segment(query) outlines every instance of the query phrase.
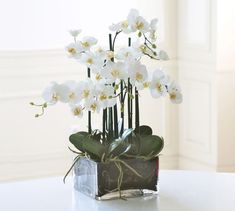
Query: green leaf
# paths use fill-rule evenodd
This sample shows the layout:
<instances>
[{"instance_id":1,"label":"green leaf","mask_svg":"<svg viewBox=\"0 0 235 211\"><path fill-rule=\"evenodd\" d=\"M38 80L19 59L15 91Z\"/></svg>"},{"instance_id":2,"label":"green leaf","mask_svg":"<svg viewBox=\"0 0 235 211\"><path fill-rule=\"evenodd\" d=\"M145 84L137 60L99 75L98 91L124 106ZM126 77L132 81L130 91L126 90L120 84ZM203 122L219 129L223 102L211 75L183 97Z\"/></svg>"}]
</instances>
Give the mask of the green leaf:
<instances>
[{"instance_id":1,"label":"green leaf","mask_svg":"<svg viewBox=\"0 0 235 211\"><path fill-rule=\"evenodd\" d=\"M126 141L122 139L118 139L116 140L110 144L109 149L108 147L107 155L109 156L113 155L111 156L117 157L115 156L120 156L126 153L130 149L131 145L131 144Z\"/></svg>"},{"instance_id":2,"label":"green leaf","mask_svg":"<svg viewBox=\"0 0 235 211\"><path fill-rule=\"evenodd\" d=\"M132 133L134 130L131 128L127 129L123 132L121 139L123 140L126 140Z\"/></svg>"},{"instance_id":3,"label":"green leaf","mask_svg":"<svg viewBox=\"0 0 235 211\"><path fill-rule=\"evenodd\" d=\"M89 134L89 133L85 131L81 131L76 133L79 134L83 136L88 136Z\"/></svg>"},{"instance_id":4,"label":"green leaf","mask_svg":"<svg viewBox=\"0 0 235 211\"><path fill-rule=\"evenodd\" d=\"M135 129L134 131L135 133L140 135L143 136L152 135L153 132L151 127L150 127L146 125L144 125L140 126L140 127Z\"/></svg>"},{"instance_id":5,"label":"green leaf","mask_svg":"<svg viewBox=\"0 0 235 211\"><path fill-rule=\"evenodd\" d=\"M69 139L72 144L79 150L83 152L85 152L83 148L83 143L85 139L84 137L85 137L88 135L84 133L86 132L78 132L78 133L70 135Z\"/></svg>"},{"instance_id":6,"label":"green leaf","mask_svg":"<svg viewBox=\"0 0 235 211\"><path fill-rule=\"evenodd\" d=\"M130 155L137 155L139 154L140 148L141 137L137 134L137 135L132 136L131 140L129 140L129 141L131 145L131 147L127 154Z\"/></svg>"},{"instance_id":7,"label":"green leaf","mask_svg":"<svg viewBox=\"0 0 235 211\"><path fill-rule=\"evenodd\" d=\"M153 156L157 156L161 151L162 150L164 145L164 141L163 138L160 137L155 135L149 135L151 136L147 136L141 137L140 147L139 151L139 155L144 156L149 156L147 155L152 154Z\"/></svg>"},{"instance_id":8,"label":"green leaf","mask_svg":"<svg viewBox=\"0 0 235 211\"><path fill-rule=\"evenodd\" d=\"M102 156L105 152L105 147L99 142L88 137L87 137L85 141L83 143L83 147L86 152L92 157L94 156L95 157L101 159Z\"/></svg>"},{"instance_id":9,"label":"green leaf","mask_svg":"<svg viewBox=\"0 0 235 211\"><path fill-rule=\"evenodd\" d=\"M128 138L128 137L132 135L133 130L132 128L130 129L126 129L123 133L120 139L117 139L110 144L108 149L107 154L108 156L112 156L111 155L115 157L116 156L120 156L124 154L129 151L130 147L131 147L131 143L129 143Z\"/></svg>"},{"instance_id":10,"label":"green leaf","mask_svg":"<svg viewBox=\"0 0 235 211\"><path fill-rule=\"evenodd\" d=\"M87 132L79 132L75 134L72 134L69 138L70 142L79 150L83 152L87 152L90 156L95 158L95 159L99 158L100 159L105 151L105 147L99 142L91 138Z\"/></svg>"}]
</instances>

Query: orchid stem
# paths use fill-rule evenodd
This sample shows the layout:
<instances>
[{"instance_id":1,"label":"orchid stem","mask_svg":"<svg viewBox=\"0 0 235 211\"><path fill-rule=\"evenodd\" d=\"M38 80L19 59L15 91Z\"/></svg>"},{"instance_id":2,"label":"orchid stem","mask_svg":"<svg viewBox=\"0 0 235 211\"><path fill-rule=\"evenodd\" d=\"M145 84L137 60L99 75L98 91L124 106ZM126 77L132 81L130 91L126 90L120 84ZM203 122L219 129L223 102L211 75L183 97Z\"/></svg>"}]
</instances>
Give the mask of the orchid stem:
<instances>
[{"instance_id":1,"label":"orchid stem","mask_svg":"<svg viewBox=\"0 0 235 211\"><path fill-rule=\"evenodd\" d=\"M133 108L132 101L132 86L130 82L130 79L128 79L128 127L129 129L133 127L132 124L132 106ZM130 48L131 44L131 38L128 38L128 45Z\"/></svg>"},{"instance_id":2,"label":"orchid stem","mask_svg":"<svg viewBox=\"0 0 235 211\"><path fill-rule=\"evenodd\" d=\"M121 117L122 121L120 135L122 135L124 131L124 102L123 87L123 81L121 81L121 86L120 84L121 88L120 86L121 92L121 97L120 95L121 101L120 99L121 103Z\"/></svg>"},{"instance_id":3,"label":"orchid stem","mask_svg":"<svg viewBox=\"0 0 235 211\"><path fill-rule=\"evenodd\" d=\"M91 111L88 111L88 132L90 135L92 130L91 125ZM91 71L89 67L87 70L87 75L89 79L91 76Z\"/></svg>"},{"instance_id":4,"label":"orchid stem","mask_svg":"<svg viewBox=\"0 0 235 211\"><path fill-rule=\"evenodd\" d=\"M107 121L107 108L103 110L103 132L102 130L103 136L103 143L106 144L106 131L107 125L106 127Z\"/></svg>"},{"instance_id":5,"label":"orchid stem","mask_svg":"<svg viewBox=\"0 0 235 211\"><path fill-rule=\"evenodd\" d=\"M117 105L116 103L113 107L114 116L113 114L114 121L113 123L114 125L114 138L118 138L118 116L117 109ZM114 45L117 34L116 32L115 38L112 44L112 34L109 34L109 43L110 51L114 51ZM111 61L114 62L114 58L112 58ZM115 83L112 85L115 86ZM116 94L116 91L113 93Z\"/></svg>"},{"instance_id":6,"label":"orchid stem","mask_svg":"<svg viewBox=\"0 0 235 211\"><path fill-rule=\"evenodd\" d=\"M135 88L135 113L136 117L135 122L136 120L135 126L137 130L137 133L139 133L139 125L140 127L139 120L139 94L137 88Z\"/></svg>"},{"instance_id":7,"label":"orchid stem","mask_svg":"<svg viewBox=\"0 0 235 211\"><path fill-rule=\"evenodd\" d=\"M113 107L109 108L109 121L108 136L108 141L112 141L113 135L113 108L111 108Z\"/></svg>"}]
</instances>

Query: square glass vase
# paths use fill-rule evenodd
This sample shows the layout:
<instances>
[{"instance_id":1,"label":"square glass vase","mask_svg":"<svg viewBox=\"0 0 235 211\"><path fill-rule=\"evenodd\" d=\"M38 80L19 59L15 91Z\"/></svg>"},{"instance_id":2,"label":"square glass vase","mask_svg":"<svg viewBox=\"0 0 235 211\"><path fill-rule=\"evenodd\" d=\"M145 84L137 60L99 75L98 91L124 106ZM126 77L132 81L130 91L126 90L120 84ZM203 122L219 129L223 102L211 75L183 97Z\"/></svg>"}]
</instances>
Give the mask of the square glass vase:
<instances>
[{"instance_id":1,"label":"square glass vase","mask_svg":"<svg viewBox=\"0 0 235 211\"><path fill-rule=\"evenodd\" d=\"M114 162L104 163L100 162L96 162L87 158L80 158L76 163L74 167L74 186L75 190L80 192L93 198L97 200L104 200L120 198L120 193L122 198L128 198L142 196L146 196L153 195L158 193L158 186L159 164L159 159L157 156L155 159L149 160L145 160L132 158L128 159L121 159L128 165L121 164L121 168L123 173L119 192L118 186L118 182L120 178L120 172L118 168ZM135 170L141 177L134 173L129 167Z\"/></svg>"}]
</instances>

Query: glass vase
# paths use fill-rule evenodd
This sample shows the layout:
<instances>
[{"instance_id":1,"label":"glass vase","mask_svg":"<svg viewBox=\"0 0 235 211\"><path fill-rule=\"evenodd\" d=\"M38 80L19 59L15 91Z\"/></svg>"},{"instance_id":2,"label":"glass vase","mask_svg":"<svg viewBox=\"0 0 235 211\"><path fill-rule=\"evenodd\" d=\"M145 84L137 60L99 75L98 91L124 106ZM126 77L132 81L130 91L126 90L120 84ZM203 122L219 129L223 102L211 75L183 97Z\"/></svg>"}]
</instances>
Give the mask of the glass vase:
<instances>
[{"instance_id":1,"label":"glass vase","mask_svg":"<svg viewBox=\"0 0 235 211\"><path fill-rule=\"evenodd\" d=\"M133 158L127 159L122 159L120 163L122 173L120 173L120 170L114 162L102 163L104 162L96 162L87 158L80 158L76 163L74 167L74 186L75 190L87 195L95 199L100 200L105 200L119 198L126 198L157 194L158 190L158 185L159 159L157 156L155 159L149 160L137 159Z\"/></svg>"}]
</instances>

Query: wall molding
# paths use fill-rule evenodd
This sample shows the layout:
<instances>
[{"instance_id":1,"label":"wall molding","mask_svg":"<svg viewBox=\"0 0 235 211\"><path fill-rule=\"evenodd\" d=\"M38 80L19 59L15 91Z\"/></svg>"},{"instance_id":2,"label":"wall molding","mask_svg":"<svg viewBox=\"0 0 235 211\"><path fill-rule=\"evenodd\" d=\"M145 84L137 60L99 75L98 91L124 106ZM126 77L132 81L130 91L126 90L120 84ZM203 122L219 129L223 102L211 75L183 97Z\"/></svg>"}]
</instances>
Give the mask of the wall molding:
<instances>
[{"instance_id":1,"label":"wall molding","mask_svg":"<svg viewBox=\"0 0 235 211\"><path fill-rule=\"evenodd\" d=\"M204 42L199 44L187 41L190 38L184 37L181 42L183 47L192 50L196 50L203 51L207 53L210 53L211 51L211 45L212 47L210 36L211 38L212 30L212 25L211 20L212 22L211 15L211 0L203 0L206 7L207 14L203 14L208 17L204 20L206 23L206 36ZM183 6L188 7L188 6L190 0L186 0L186 4ZM187 15L185 16L188 16L193 13L191 13L186 9ZM187 19L183 19L186 20L186 23L183 25L187 24L188 17ZM184 27L186 29L187 27L188 26ZM194 0L191 0L192 1L194 2ZM184 34L186 34L185 32Z\"/></svg>"},{"instance_id":2,"label":"wall molding","mask_svg":"<svg viewBox=\"0 0 235 211\"><path fill-rule=\"evenodd\" d=\"M23 51L10 51L6 52L0 51L0 68L1 70L0 75L1 79L4 78L12 78L37 77L52 76L59 75L63 76L68 74L79 75L83 75L85 71L82 71L85 67L81 65L74 60L68 58L64 49L55 49L53 50L45 50Z\"/></svg>"},{"instance_id":3,"label":"wall molding","mask_svg":"<svg viewBox=\"0 0 235 211\"><path fill-rule=\"evenodd\" d=\"M62 150L53 150L55 151L45 152L29 153L25 153L20 155L10 154L1 154L0 157L0 166L1 164L12 163L22 163L39 161L57 159L63 157L68 157L70 153L66 152Z\"/></svg>"},{"instance_id":4,"label":"wall molding","mask_svg":"<svg viewBox=\"0 0 235 211\"><path fill-rule=\"evenodd\" d=\"M1 173L0 178L0 182L3 182L15 180L22 180L36 178L52 176L61 176L61 178L64 176L67 170L71 165L72 159L72 155L71 157L67 155L60 155L62 156L50 157L50 159L37 159L30 161L29 160L24 162L14 162L0 163Z\"/></svg>"},{"instance_id":5,"label":"wall molding","mask_svg":"<svg viewBox=\"0 0 235 211\"><path fill-rule=\"evenodd\" d=\"M25 92L18 92L8 93L0 94L0 101L7 100L11 100L26 98L32 98L37 97L41 95L41 92L39 91L31 91L27 92L27 91Z\"/></svg>"}]
</instances>

